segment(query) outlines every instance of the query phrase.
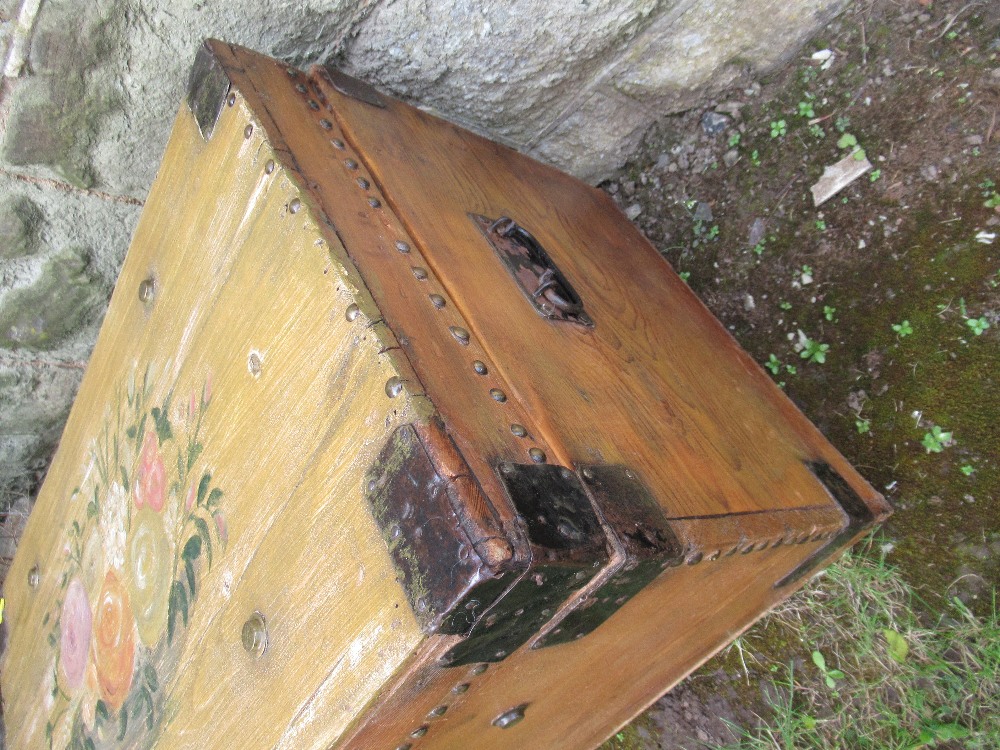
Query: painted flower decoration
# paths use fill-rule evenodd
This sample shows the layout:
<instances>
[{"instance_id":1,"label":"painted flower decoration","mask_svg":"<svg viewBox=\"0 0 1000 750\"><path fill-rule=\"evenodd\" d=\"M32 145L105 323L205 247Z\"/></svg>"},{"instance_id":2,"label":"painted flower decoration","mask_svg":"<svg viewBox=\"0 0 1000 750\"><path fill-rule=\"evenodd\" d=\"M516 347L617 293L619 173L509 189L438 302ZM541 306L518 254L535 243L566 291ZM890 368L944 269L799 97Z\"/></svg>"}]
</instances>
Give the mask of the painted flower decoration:
<instances>
[{"instance_id":1,"label":"painted flower decoration","mask_svg":"<svg viewBox=\"0 0 1000 750\"><path fill-rule=\"evenodd\" d=\"M140 638L147 646L155 646L165 630L171 579L172 549L164 528L163 516L147 508L140 509L134 518L128 549L128 578L132 605Z\"/></svg>"},{"instance_id":2,"label":"painted flower decoration","mask_svg":"<svg viewBox=\"0 0 1000 750\"><path fill-rule=\"evenodd\" d=\"M159 449L156 433L152 430L147 430L142 448L135 499L137 507L141 508L145 505L158 512L163 509L165 497L166 478L164 464Z\"/></svg>"},{"instance_id":3,"label":"painted flower decoration","mask_svg":"<svg viewBox=\"0 0 1000 750\"><path fill-rule=\"evenodd\" d=\"M228 535L222 489L213 483L212 468L201 456L205 448L200 435L211 392L210 377L182 403L171 405L175 388L158 389L152 376L158 368L149 365L139 384L134 371L109 405L105 424L89 445L80 483L71 494L62 547L64 560L59 593L42 621L51 650L40 705L49 717L33 746L85 750L99 747L148 748L155 742L156 728L166 714L167 687L175 676L190 618L205 584L202 578L226 546Z\"/></svg>"},{"instance_id":4,"label":"painted flower decoration","mask_svg":"<svg viewBox=\"0 0 1000 750\"><path fill-rule=\"evenodd\" d=\"M135 663L135 623L127 592L114 570L109 570L97 602L97 611L94 629L94 649L98 680L101 696L109 708L116 711L122 707L131 686Z\"/></svg>"},{"instance_id":5,"label":"painted flower decoration","mask_svg":"<svg viewBox=\"0 0 1000 750\"><path fill-rule=\"evenodd\" d=\"M124 555L126 539L126 495L124 487L119 482L112 482L108 488L104 501L101 505L101 515L100 522L106 558L111 567L120 570L124 563Z\"/></svg>"},{"instance_id":6,"label":"painted flower decoration","mask_svg":"<svg viewBox=\"0 0 1000 750\"><path fill-rule=\"evenodd\" d=\"M86 669L91 637L92 617L87 594L79 578L74 578L68 586L62 608L59 662L60 673L68 690L75 690L82 685Z\"/></svg>"}]
</instances>

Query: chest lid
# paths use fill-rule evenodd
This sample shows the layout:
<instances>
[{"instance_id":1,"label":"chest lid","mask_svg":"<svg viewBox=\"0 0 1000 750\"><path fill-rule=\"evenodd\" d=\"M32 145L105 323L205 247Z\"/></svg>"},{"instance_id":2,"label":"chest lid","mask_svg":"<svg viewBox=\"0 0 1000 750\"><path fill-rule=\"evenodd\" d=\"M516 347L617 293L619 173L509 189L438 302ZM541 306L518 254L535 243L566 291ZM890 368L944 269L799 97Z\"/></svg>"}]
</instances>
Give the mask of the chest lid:
<instances>
[{"instance_id":1,"label":"chest lid","mask_svg":"<svg viewBox=\"0 0 1000 750\"><path fill-rule=\"evenodd\" d=\"M307 81L291 79L271 60L228 46L222 58L241 71L231 71L273 120L328 220L351 256L412 365L421 388L441 412L451 436L490 496L502 495L493 474L500 462L626 465L639 476L671 519L831 507L833 500L806 462L827 463L865 501L879 502L876 494L739 346L671 268L606 195L557 170L384 95L338 72L315 66Z\"/></svg>"}]
</instances>

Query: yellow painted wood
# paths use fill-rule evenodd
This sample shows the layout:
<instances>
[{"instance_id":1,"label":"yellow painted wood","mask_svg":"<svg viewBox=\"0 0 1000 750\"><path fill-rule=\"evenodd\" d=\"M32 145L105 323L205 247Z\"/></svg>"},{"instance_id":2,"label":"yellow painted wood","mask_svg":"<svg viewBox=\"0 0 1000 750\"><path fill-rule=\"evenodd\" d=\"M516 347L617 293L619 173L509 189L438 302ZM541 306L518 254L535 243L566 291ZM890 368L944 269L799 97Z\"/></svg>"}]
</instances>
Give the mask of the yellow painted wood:
<instances>
[{"instance_id":1,"label":"yellow painted wood","mask_svg":"<svg viewBox=\"0 0 1000 750\"><path fill-rule=\"evenodd\" d=\"M43 487L6 585L9 648L2 673L7 739L11 748L68 747L90 738L99 747L328 747L422 638L392 568L391 561L362 494L363 474L397 425L427 417L426 400L407 391L390 400L385 381L401 372L399 360L383 353L390 333L368 324L375 310L335 238L326 237L240 97L224 111L210 141L204 143L186 106L181 112L49 476ZM264 616L268 640L263 655L251 655L240 641L243 623L257 611ZM152 299L140 300L140 284L152 278ZM170 424L170 435L157 435L156 415ZM351 322L344 311L356 301L363 312ZM200 548L187 571L184 561L195 545ZM184 613L174 591L184 590ZM38 587L28 584L37 565ZM121 714L129 715L121 741Z\"/></svg>"}]
</instances>

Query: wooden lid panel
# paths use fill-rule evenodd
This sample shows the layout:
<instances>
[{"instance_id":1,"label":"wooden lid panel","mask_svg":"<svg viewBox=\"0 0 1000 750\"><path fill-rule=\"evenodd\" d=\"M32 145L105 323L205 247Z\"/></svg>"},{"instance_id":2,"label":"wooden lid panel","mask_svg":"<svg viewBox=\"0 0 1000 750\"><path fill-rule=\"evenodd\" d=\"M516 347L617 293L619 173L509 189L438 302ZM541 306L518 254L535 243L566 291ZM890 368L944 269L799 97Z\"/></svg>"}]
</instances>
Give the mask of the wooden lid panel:
<instances>
[{"instance_id":1,"label":"wooden lid panel","mask_svg":"<svg viewBox=\"0 0 1000 750\"><path fill-rule=\"evenodd\" d=\"M625 463L640 473L673 518L826 505L830 499L802 462L819 457L836 467L865 498L878 497L777 388L606 196L570 177L389 98L380 109L324 86L337 120L400 221L416 241L438 279L469 322L471 335L489 352L516 399L527 410L562 464ZM544 319L529 305L498 257L468 213L511 217L532 232L581 296L595 328ZM438 364L417 350L413 365L425 380ZM466 432L462 437L475 446L480 436ZM437 404L446 398L428 388L428 394ZM388 318L393 312L391 299L382 303Z\"/></svg>"}]
</instances>

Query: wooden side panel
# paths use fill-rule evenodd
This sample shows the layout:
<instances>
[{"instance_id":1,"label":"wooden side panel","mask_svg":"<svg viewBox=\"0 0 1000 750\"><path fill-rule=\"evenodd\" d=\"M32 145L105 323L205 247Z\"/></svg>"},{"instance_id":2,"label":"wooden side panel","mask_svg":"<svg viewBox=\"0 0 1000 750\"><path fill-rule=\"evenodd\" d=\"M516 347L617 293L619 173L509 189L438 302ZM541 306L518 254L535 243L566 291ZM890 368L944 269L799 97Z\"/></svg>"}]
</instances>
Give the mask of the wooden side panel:
<instances>
[{"instance_id":1,"label":"wooden side panel","mask_svg":"<svg viewBox=\"0 0 1000 750\"><path fill-rule=\"evenodd\" d=\"M423 638L363 496L363 474L395 428L430 416L426 400L407 387L391 398L385 386L390 377L414 378L394 352L390 333L374 324L378 313L338 246L330 246L242 98L235 95L205 143L188 108L182 108L66 429L4 588L9 645L2 673L7 739L11 748L66 747L328 747ZM256 612L266 623L267 647L257 656L245 650L242 626ZM344 316L351 303L360 305L358 315Z\"/></svg>"},{"instance_id":2,"label":"wooden side panel","mask_svg":"<svg viewBox=\"0 0 1000 750\"><path fill-rule=\"evenodd\" d=\"M340 92L314 71L343 135L381 194L423 253L448 299L468 322L472 343L483 346L509 390L507 394L531 416L537 435L551 446L552 460L561 464L624 463L640 474L673 518L825 505L830 501L802 461L821 458L838 470L864 499L879 502L876 494L749 358L607 197L570 177L388 97L381 109ZM511 217L533 233L579 294L596 325L593 329L548 320L535 313L468 213ZM436 354L415 346L411 358L433 399L442 387L450 393L442 409L469 410L484 394L469 403L450 397L468 377L468 366L448 373ZM454 421L460 447L487 445L491 423ZM412 324L392 295L382 305L390 327L407 330ZM345 212L334 217L347 233L353 217ZM360 256L361 273L374 261Z\"/></svg>"},{"instance_id":3,"label":"wooden side panel","mask_svg":"<svg viewBox=\"0 0 1000 750\"><path fill-rule=\"evenodd\" d=\"M516 533L512 510L498 499L504 496L492 470L496 455L527 462L532 447L549 454L552 450L531 423L540 415L529 414L513 397L500 402L491 396L491 389L505 394L510 390L479 341L461 342L461 331L469 325L449 299L436 276L430 272L427 259L371 183L372 176L359 165L363 157L347 148L316 84L301 74L271 59L238 47L214 43L213 49L267 126L284 158L300 174L333 242L340 242L355 263L364 262L359 272L405 357L412 362L416 352L438 366L412 373L412 389L428 395L482 487L508 533ZM523 439L512 435L511 424L527 425ZM461 436L476 435L476 442L462 441ZM476 361L482 363L482 376L473 369ZM443 304L434 302L438 294Z\"/></svg>"},{"instance_id":4,"label":"wooden side panel","mask_svg":"<svg viewBox=\"0 0 1000 750\"><path fill-rule=\"evenodd\" d=\"M759 617L790 591L773 589L772 584L818 545L781 547L755 554L753 566L741 555L667 571L640 595L628 603L600 628L576 642L535 650L524 648L498 664L446 669L434 664L430 650L421 663L412 665L406 683L367 713L350 735L335 746L340 750L388 750L409 745L414 750L462 750L473 747L495 750L527 748L588 748L597 746ZM524 719L503 730L493 724L498 716L524 706Z\"/></svg>"}]
</instances>

